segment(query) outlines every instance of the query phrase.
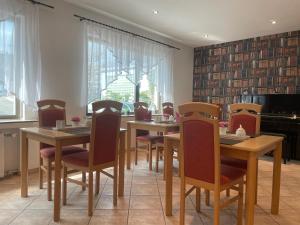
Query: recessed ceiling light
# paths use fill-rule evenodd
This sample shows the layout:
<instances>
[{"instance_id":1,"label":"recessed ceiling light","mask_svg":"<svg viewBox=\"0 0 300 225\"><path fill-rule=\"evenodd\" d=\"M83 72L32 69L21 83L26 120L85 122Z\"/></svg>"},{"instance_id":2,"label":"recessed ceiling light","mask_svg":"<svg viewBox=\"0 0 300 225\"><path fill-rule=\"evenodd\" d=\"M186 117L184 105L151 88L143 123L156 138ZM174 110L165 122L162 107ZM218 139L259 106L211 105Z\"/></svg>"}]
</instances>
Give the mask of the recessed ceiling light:
<instances>
[{"instance_id":1,"label":"recessed ceiling light","mask_svg":"<svg viewBox=\"0 0 300 225\"><path fill-rule=\"evenodd\" d=\"M158 14L158 10L153 10L153 12L156 16Z\"/></svg>"},{"instance_id":2,"label":"recessed ceiling light","mask_svg":"<svg viewBox=\"0 0 300 225\"><path fill-rule=\"evenodd\" d=\"M274 19L270 20L270 21L273 25L277 23L276 20L272 20Z\"/></svg>"},{"instance_id":3,"label":"recessed ceiling light","mask_svg":"<svg viewBox=\"0 0 300 225\"><path fill-rule=\"evenodd\" d=\"M204 34L203 36L204 38L208 38L208 34Z\"/></svg>"}]
</instances>

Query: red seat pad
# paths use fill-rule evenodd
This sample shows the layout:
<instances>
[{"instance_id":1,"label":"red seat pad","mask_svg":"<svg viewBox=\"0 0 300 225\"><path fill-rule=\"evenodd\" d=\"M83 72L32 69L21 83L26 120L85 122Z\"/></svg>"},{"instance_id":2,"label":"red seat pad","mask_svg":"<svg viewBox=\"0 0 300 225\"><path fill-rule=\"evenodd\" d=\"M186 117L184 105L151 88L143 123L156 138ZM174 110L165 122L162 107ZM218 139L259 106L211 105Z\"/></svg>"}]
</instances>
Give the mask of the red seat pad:
<instances>
[{"instance_id":1,"label":"red seat pad","mask_svg":"<svg viewBox=\"0 0 300 225\"><path fill-rule=\"evenodd\" d=\"M64 146L66 147L62 147L62 155L66 155L80 152L84 152L87 150L82 148L74 146ZM40 153L43 158L51 159L55 158L55 147L48 147L40 150Z\"/></svg>"},{"instance_id":2,"label":"red seat pad","mask_svg":"<svg viewBox=\"0 0 300 225\"><path fill-rule=\"evenodd\" d=\"M143 136L139 136L135 138L139 141L152 141L157 140L161 138L163 138L163 136L150 135L147 135Z\"/></svg>"},{"instance_id":3,"label":"red seat pad","mask_svg":"<svg viewBox=\"0 0 300 225\"><path fill-rule=\"evenodd\" d=\"M164 143L164 137L163 136L159 136L161 137L157 139L156 142L162 144ZM179 132L175 132L171 131L171 132L166 133L169 135L170 134L175 134Z\"/></svg>"},{"instance_id":4,"label":"red seat pad","mask_svg":"<svg viewBox=\"0 0 300 225\"><path fill-rule=\"evenodd\" d=\"M222 185L229 183L237 179L242 178L245 174L245 170L239 169L238 168L226 165L221 165L221 170L220 181Z\"/></svg>"},{"instance_id":5,"label":"red seat pad","mask_svg":"<svg viewBox=\"0 0 300 225\"><path fill-rule=\"evenodd\" d=\"M222 164L238 168L245 170L247 170L247 161L245 160L235 159L230 157L222 156L221 157L221 162Z\"/></svg>"},{"instance_id":6,"label":"red seat pad","mask_svg":"<svg viewBox=\"0 0 300 225\"><path fill-rule=\"evenodd\" d=\"M86 152L81 152L73 154L63 156L62 159L63 163L64 162L78 166L84 167L88 167L89 165L89 155L88 151L84 151Z\"/></svg>"}]
</instances>

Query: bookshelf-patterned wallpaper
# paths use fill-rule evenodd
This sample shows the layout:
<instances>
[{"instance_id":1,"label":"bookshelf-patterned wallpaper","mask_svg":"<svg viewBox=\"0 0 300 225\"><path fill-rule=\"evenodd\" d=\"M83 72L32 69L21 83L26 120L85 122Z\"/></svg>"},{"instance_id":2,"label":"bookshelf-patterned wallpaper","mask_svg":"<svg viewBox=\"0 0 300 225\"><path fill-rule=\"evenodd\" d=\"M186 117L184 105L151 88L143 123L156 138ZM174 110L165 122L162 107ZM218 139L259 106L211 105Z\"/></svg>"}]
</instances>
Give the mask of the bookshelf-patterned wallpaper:
<instances>
[{"instance_id":1,"label":"bookshelf-patterned wallpaper","mask_svg":"<svg viewBox=\"0 0 300 225\"><path fill-rule=\"evenodd\" d=\"M193 101L201 101L213 103L222 105L223 111L227 111L227 105L236 102L240 101L241 95L273 94L280 93L291 94L300 92L300 31L296 31L260 37L225 43L195 48L194 53L193 97Z\"/></svg>"}]
</instances>

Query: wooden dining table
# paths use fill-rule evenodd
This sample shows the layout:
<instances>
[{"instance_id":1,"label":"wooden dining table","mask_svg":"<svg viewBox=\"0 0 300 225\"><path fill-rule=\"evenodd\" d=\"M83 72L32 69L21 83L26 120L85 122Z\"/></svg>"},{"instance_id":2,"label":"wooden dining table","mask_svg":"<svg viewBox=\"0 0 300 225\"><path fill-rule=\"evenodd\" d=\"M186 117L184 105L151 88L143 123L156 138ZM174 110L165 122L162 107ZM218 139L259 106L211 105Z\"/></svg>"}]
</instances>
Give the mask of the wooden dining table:
<instances>
[{"instance_id":1,"label":"wooden dining table","mask_svg":"<svg viewBox=\"0 0 300 225\"><path fill-rule=\"evenodd\" d=\"M283 138L276 136L262 135L257 137L248 139L236 144L231 145L225 144L220 144L220 150L222 155L244 160L247 160L246 187L246 225L254 225L254 211L256 194L257 180L257 158L267 153L273 151L273 173L272 190L271 213L277 215L279 211L280 184L281 174L281 167L282 145ZM176 147L180 146L180 133L176 134L164 135L165 172L166 180L166 194L165 201L166 211L166 216L172 216L172 204L173 166L173 147L176 146Z\"/></svg>"},{"instance_id":2,"label":"wooden dining table","mask_svg":"<svg viewBox=\"0 0 300 225\"><path fill-rule=\"evenodd\" d=\"M28 197L28 140L34 140L43 143L51 145L56 147L55 154L55 167L54 190L54 207L53 218L56 223L60 220L61 196L61 157L62 159L61 151L62 147L72 145L85 144L90 142L90 128L67 129L59 131L49 128L33 127L30 128L21 128L21 197ZM125 139L126 129L121 128L120 131L119 159L118 196L124 196L124 178L125 156Z\"/></svg>"},{"instance_id":3,"label":"wooden dining table","mask_svg":"<svg viewBox=\"0 0 300 225\"><path fill-rule=\"evenodd\" d=\"M166 121L154 122L156 121L128 121L127 124L127 169L130 169L131 165L131 139L132 131L137 129L144 130L159 132L163 133L163 135L167 135L168 132L173 130L179 128L179 123Z\"/></svg>"}]
</instances>

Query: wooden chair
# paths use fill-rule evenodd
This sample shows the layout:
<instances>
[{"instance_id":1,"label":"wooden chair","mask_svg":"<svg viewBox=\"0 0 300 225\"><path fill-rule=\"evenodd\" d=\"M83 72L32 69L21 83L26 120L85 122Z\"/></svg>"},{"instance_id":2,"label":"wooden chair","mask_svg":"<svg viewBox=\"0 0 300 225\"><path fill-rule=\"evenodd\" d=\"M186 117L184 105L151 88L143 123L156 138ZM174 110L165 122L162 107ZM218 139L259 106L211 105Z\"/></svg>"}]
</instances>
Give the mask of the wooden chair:
<instances>
[{"instance_id":1,"label":"wooden chair","mask_svg":"<svg viewBox=\"0 0 300 225\"><path fill-rule=\"evenodd\" d=\"M138 155L139 143L144 144L142 145L146 146L147 161L149 161L149 169L152 170L152 150L156 150L155 146L156 142L160 139L163 139L163 137L159 135L150 135L150 132L146 130L136 130L136 138L135 159L135 165L137 165L138 159ZM150 121L152 116L151 113L148 109L148 104L144 102L135 102L134 105L135 120L140 121Z\"/></svg>"},{"instance_id":2,"label":"wooden chair","mask_svg":"<svg viewBox=\"0 0 300 225\"><path fill-rule=\"evenodd\" d=\"M162 102L163 115L172 116L170 115L174 116L174 107L173 103L169 102L164 102L163 104Z\"/></svg>"},{"instance_id":3,"label":"wooden chair","mask_svg":"<svg viewBox=\"0 0 300 225\"><path fill-rule=\"evenodd\" d=\"M244 129L245 129L247 135L252 136L256 136L260 134L260 123L261 119L260 115L262 107L261 105L249 103L235 103L237 104L233 104L229 105L229 132L231 133L235 133L236 129L238 129L241 124ZM235 159L228 157L221 156L221 160L222 164L224 164L242 169L246 171L247 169L247 161L245 160ZM229 190L227 190L227 191L227 196L231 195Z\"/></svg>"},{"instance_id":4,"label":"wooden chair","mask_svg":"<svg viewBox=\"0 0 300 225\"><path fill-rule=\"evenodd\" d=\"M52 99L47 99L45 100L41 100L37 102L38 108L39 127L56 127L56 120L66 120L65 103L64 101ZM40 143L40 160L39 173L40 189L44 188L43 187L43 170L47 175L48 201L52 200L52 183L51 185L52 177L52 172L53 168L52 164L54 164L55 158L55 147L53 146L42 143ZM72 146L62 147L62 155L72 154L73 153L85 151L84 149L78 147Z\"/></svg>"},{"instance_id":5,"label":"wooden chair","mask_svg":"<svg viewBox=\"0 0 300 225\"><path fill-rule=\"evenodd\" d=\"M164 140L162 139L158 139L156 143L156 172L158 172L159 163L159 159L162 159L164 146ZM169 116L174 116L174 106L172 102L165 102L163 103L162 104L163 116L165 116L169 118ZM173 148L174 153L177 153L172 155L174 158L179 160L178 156L178 152L176 147L174 150ZM174 129L176 130L172 130L171 133L178 133L178 129Z\"/></svg>"},{"instance_id":6,"label":"wooden chair","mask_svg":"<svg viewBox=\"0 0 300 225\"><path fill-rule=\"evenodd\" d=\"M89 152L76 153L62 157L64 174L63 177L63 205L67 204L66 194L67 196L67 181L77 184L88 186L88 215L93 216L93 172L96 172L96 176L95 191L97 195L99 192L100 172L113 179L113 204L117 206L117 189L118 167L118 151L122 103L108 100L93 103L93 112ZM88 173L88 184L67 177L67 168L71 168ZM103 170L113 167L114 173L112 175Z\"/></svg>"},{"instance_id":7,"label":"wooden chair","mask_svg":"<svg viewBox=\"0 0 300 225\"><path fill-rule=\"evenodd\" d=\"M242 225L243 201L243 178L245 174L245 171L240 169L220 164L220 144L218 120L219 107L215 105L206 103L188 103L183 105L179 106L179 111L181 115L180 128L181 137L180 150L181 176L180 211L180 225L184 225L185 213L185 198L196 188L196 207L197 211L200 211L200 198L201 188L203 188L214 192L214 225L219 225L220 209L225 207L231 203L238 201L237 217L237 224ZM220 196L220 192L229 188L235 190L239 193L235 197L221 201ZM192 185L192 188L186 192L186 184Z\"/></svg>"}]
</instances>

